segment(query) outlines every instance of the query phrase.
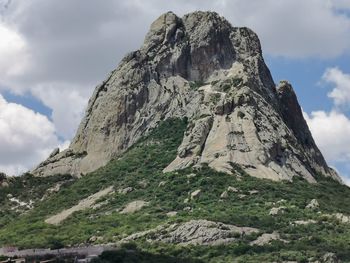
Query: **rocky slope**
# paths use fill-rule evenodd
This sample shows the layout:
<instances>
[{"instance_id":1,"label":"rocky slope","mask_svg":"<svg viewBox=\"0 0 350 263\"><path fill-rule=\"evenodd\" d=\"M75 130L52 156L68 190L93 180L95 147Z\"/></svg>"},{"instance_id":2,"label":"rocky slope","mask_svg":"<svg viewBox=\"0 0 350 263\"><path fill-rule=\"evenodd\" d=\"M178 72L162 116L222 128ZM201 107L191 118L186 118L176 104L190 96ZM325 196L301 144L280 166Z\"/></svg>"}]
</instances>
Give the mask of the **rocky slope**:
<instances>
[{"instance_id":1,"label":"rocky slope","mask_svg":"<svg viewBox=\"0 0 350 263\"><path fill-rule=\"evenodd\" d=\"M237 164L234 169L236 176L216 171L204 165L200 168L192 167L167 173L161 172L175 158L188 122L178 119L162 121L148 135L144 136L120 157L111 161L105 166L80 178L59 175L55 176L37 177L28 174L13 178L0 192L0 247L34 248L38 251L42 248L77 247L81 248L99 245L117 248L114 254L101 255L101 262L285 262L350 262L350 206L350 188L326 177L318 177L318 184L311 184L304 180L284 181L275 181L248 176Z\"/></svg>"},{"instance_id":2,"label":"rocky slope","mask_svg":"<svg viewBox=\"0 0 350 263\"><path fill-rule=\"evenodd\" d=\"M141 48L127 55L105 81L96 88L89 102L85 116L68 150L62 152L54 151L47 160L40 164L32 173L38 176L46 176L56 174L67 174L81 175L95 170L123 153L147 132L158 125L161 120L177 117L181 118L188 117L189 123L176 158L165 168L164 172L207 164L216 170L233 174L233 166L238 165L252 176L277 180L291 180L295 175L314 183L319 174L341 181L335 172L329 168L314 141L304 119L294 91L288 82L282 81L276 87L269 71L264 62L258 37L250 29L234 27L226 20L213 12L193 12L181 18L170 12L159 17L152 25Z\"/></svg>"}]
</instances>

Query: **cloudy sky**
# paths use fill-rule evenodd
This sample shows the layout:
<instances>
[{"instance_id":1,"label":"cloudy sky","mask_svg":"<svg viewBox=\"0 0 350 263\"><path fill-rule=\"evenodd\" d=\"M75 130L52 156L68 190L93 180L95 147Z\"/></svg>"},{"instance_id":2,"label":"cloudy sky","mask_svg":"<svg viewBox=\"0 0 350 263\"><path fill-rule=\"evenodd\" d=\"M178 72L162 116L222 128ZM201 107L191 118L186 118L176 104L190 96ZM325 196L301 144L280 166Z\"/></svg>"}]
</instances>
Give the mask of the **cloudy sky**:
<instances>
[{"instance_id":1,"label":"cloudy sky","mask_svg":"<svg viewBox=\"0 0 350 263\"><path fill-rule=\"evenodd\" d=\"M213 10L224 16L235 26L247 26L257 32L261 40L266 61L276 82L282 79L287 79L293 84L311 130L328 163L339 171L345 180L350 181L350 22L350 0L285 0L281 1L269 0L179 0L175 1L155 0L21 0L0 0L0 170L12 174L18 174L32 167L48 155L57 146L64 147L68 145L76 130L92 91L118 63L124 54L140 46L151 22L162 13L170 10L180 15L196 10Z\"/></svg>"}]
</instances>

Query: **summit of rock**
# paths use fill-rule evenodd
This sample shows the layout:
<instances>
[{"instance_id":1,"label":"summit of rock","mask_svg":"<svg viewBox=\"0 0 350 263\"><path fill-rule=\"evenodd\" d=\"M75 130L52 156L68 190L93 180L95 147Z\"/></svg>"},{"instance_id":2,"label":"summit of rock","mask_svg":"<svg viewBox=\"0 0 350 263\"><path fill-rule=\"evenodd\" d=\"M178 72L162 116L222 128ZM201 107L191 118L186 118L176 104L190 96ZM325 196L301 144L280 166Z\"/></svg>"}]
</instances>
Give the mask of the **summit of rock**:
<instances>
[{"instance_id":1,"label":"summit of rock","mask_svg":"<svg viewBox=\"0 0 350 263\"><path fill-rule=\"evenodd\" d=\"M329 168L315 143L304 119L293 88L288 82L283 81L276 87L269 70L264 61L258 36L251 30L244 27L233 27L227 20L216 13L199 11L180 17L171 12L165 13L153 22L141 48L126 55L115 70L96 88L89 102L85 115L71 144L67 150L53 154L32 172L38 176L46 176L56 174L74 174L79 176L95 170L122 154L140 138L158 125L160 121L171 118L188 118L188 126L178 152L176 159L165 168L164 172L205 164L219 171L231 173L233 166L239 165L244 171L253 176L275 180L290 180L297 175L312 183L318 175L328 176L341 181L337 174Z\"/></svg>"}]
</instances>

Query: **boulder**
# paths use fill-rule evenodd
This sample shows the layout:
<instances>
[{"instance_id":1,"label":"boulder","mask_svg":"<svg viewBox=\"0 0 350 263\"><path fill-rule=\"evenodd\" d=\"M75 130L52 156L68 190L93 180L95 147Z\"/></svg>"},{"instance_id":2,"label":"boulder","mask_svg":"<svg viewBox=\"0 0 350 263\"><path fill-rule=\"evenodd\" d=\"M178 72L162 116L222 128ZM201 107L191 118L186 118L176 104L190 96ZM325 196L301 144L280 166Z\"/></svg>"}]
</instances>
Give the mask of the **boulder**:
<instances>
[{"instance_id":1,"label":"boulder","mask_svg":"<svg viewBox=\"0 0 350 263\"><path fill-rule=\"evenodd\" d=\"M335 263L339 262L337 257L335 253L327 252L327 253L323 255L322 260L322 262L329 263Z\"/></svg>"},{"instance_id":2,"label":"boulder","mask_svg":"<svg viewBox=\"0 0 350 263\"><path fill-rule=\"evenodd\" d=\"M340 221L340 222L345 223L350 223L350 217L349 215L345 215L341 213L337 213L333 215L335 216L334 217Z\"/></svg>"},{"instance_id":3,"label":"boulder","mask_svg":"<svg viewBox=\"0 0 350 263\"><path fill-rule=\"evenodd\" d=\"M307 209L314 210L319 208L319 204L317 200L316 199L312 199L309 204L306 205L305 209Z\"/></svg>"},{"instance_id":4,"label":"boulder","mask_svg":"<svg viewBox=\"0 0 350 263\"><path fill-rule=\"evenodd\" d=\"M225 224L218 222L209 221L205 220L192 220L182 224L178 224L170 226L165 233L159 233L155 240L161 242L177 244L184 245L217 245L230 243L239 241L243 235L247 235L258 232L258 229L247 227L239 227L232 225Z\"/></svg>"},{"instance_id":5,"label":"boulder","mask_svg":"<svg viewBox=\"0 0 350 263\"><path fill-rule=\"evenodd\" d=\"M269 215L270 215L274 216L279 214L284 213L284 212L286 208L287 207L282 206L280 207L275 207L271 208L270 213L269 211Z\"/></svg>"},{"instance_id":6,"label":"boulder","mask_svg":"<svg viewBox=\"0 0 350 263\"><path fill-rule=\"evenodd\" d=\"M227 199L228 197L228 192L226 191L224 191L220 196L221 199Z\"/></svg>"},{"instance_id":7,"label":"boulder","mask_svg":"<svg viewBox=\"0 0 350 263\"><path fill-rule=\"evenodd\" d=\"M198 198L200 196L201 192L201 191L202 190L199 189L195 190L195 191L190 194L192 195L190 195L192 200Z\"/></svg>"},{"instance_id":8,"label":"boulder","mask_svg":"<svg viewBox=\"0 0 350 263\"><path fill-rule=\"evenodd\" d=\"M272 233L265 233L263 234L255 240L251 242L250 241L250 245L263 246L269 244L273 241L276 240L281 241L287 243L287 241L282 239L281 238L278 232L274 232Z\"/></svg>"},{"instance_id":9,"label":"boulder","mask_svg":"<svg viewBox=\"0 0 350 263\"><path fill-rule=\"evenodd\" d=\"M132 192L134 189L131 187L128 187L119 189L118 190L117 192L120 194L124 194L122 195Z\"/></svg>"},{"instance_id":10,"label":"boulder","mask_svg":"<svg viewBox=\"0 0 350 263\"><path fill-rule=\"evenodd\" d=\"M174 211L171 211L165 214L169 217L172 217L176 216L178 212Z\"/></svg>"},{"instance_id":11,"label":"boulder","mask_svg":"<svg viewBox=\"0 0 350 263\"><path fill-rule=\"evenodd\" d=\"M137 201L133 201L127 204L124 208L120 213L123 214L127 214L134 213L140 210L144 207L148 205L149 203L142 200L135 200Z\"/></svg>"},{"instance_id":12,"label":"boulder","mask_svg":"<svg viewBox=\"0 0 350 263\"><path fill-rule=\"evenodd\" d=\"M231 186L230 185L227 189L228 192L232 192L236 193L240 191L236 188Z\"/></svg>"}]
</instances>

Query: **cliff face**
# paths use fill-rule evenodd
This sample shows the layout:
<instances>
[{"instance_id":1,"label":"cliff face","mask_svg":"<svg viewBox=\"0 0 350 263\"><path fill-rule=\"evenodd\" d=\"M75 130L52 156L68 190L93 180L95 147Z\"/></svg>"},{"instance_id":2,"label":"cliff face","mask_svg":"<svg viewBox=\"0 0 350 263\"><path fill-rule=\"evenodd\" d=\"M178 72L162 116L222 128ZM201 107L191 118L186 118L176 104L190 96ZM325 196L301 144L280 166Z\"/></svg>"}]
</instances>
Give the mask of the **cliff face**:
<instances>
[{"instance_id":1,"label":"cliff face","mask_svg":"<svg viewBox=\"0 0 350 263\"><path fill-rule=\"evenodd\" d=\"M290 180L295 176L300 176L311 182L315 182L315 175L319 173L340 180L336 173L328 167L322 155L316 146L303 116L295 94L290 84L284 81L276 87L269 71L264 62L258 37L250 29L233 27L223 18L213 12L195 12L180 18L170 12L159 17L152 25L141 48L125 56L116 70L112 72L104 82L96 88L89 102L85 116L69 148L61 153L55 152L32 172L39 176L68 173L80 175L94 170L120 155L162 120L177 117L189 119L189 124L176 158L164 171L170 171L204 163L217 170L231 173L232 165L238 164L248 173L253 176L275 180Z\"/></svg>"}]
</instances>

